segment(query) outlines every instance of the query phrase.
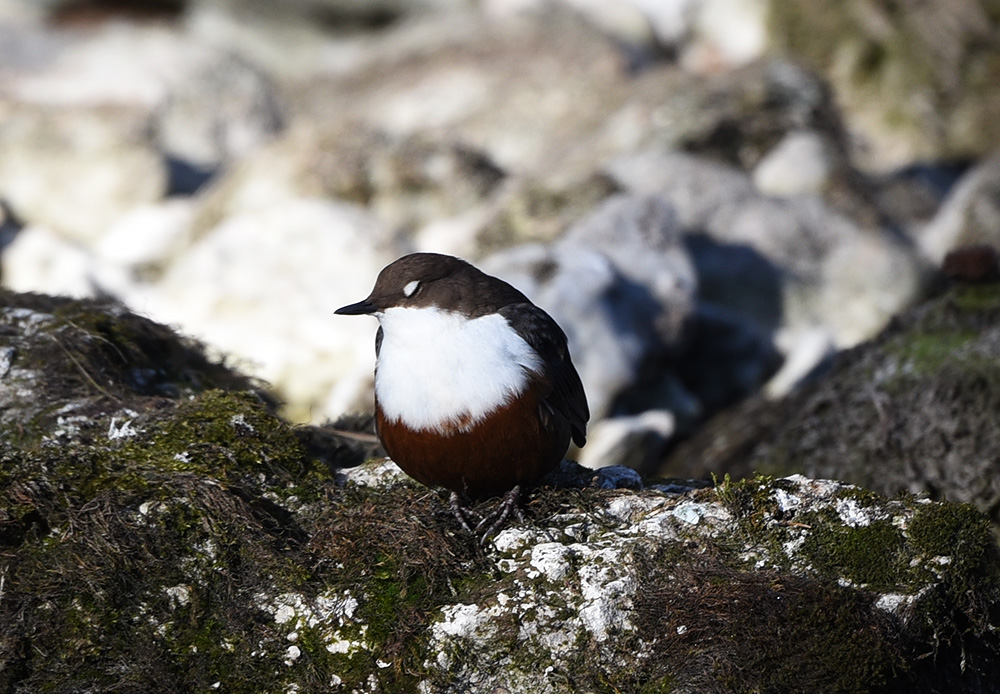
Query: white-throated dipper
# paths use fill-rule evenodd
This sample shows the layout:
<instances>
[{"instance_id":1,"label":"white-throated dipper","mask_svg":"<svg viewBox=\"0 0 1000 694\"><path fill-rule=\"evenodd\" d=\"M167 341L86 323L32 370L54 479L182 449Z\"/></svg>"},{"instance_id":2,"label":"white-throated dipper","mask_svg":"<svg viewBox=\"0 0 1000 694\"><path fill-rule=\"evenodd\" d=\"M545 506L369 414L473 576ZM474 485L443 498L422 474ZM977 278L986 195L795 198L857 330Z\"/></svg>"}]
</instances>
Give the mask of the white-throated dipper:
<instances>
[{"instance_id":1,"label":"white-throated dipper","mask_svg":"<svg viewBox=\"0 0 1000 694\"><path fill-rule=\"evenodd\" d=\"M520 487L535 481L558 465L572 441L583 447L589 411L580 379L571 361L565 334L555 321L514 287L453 256L417 252L394 261L381 271L368 298L336 310L341 315L374 314L380 323L376 338L375 401L377 434L388 454L406 473L427 486L442 486L452 491L452 508L464 528L470 512L459 504L459 496L476 499L505 494L504 504L478 525L496 521L484 534L484 540L518 508Z\"/></svg>"}]
</instances>

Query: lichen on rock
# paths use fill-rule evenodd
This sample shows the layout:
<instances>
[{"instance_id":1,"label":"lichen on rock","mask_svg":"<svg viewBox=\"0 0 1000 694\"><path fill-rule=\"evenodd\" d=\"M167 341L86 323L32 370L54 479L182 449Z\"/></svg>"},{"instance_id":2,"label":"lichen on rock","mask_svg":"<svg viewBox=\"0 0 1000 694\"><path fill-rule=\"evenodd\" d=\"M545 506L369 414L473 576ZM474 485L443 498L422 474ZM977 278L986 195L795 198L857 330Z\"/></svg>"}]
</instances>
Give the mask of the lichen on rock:
<instances>
[{"instance_id":1,"label":"lichen on rock","mask_svg":"<svg viewBox=\"0 0 1000 694\"><path fill-rule=\"evenodd\" d=\"M196 345L112 305L7 294L0 308L0 352L9 362L0 380L3 438L0 448L0 686L5 691L463 692L866 691L981 691L998 679L1000 564L987 519L972 507L905 495L891 500L852 485L799 477L725 480L713 487L677 480L643 486L634 472L615 468L593 471L567 462L526 497L527 522L509 525L483 550L456 525L443 492L418 486L390 462L377 458L353 469L337 469L315 450L323 435L284 422L256 384L203 356Z\"/></svg>"}]
</instances>

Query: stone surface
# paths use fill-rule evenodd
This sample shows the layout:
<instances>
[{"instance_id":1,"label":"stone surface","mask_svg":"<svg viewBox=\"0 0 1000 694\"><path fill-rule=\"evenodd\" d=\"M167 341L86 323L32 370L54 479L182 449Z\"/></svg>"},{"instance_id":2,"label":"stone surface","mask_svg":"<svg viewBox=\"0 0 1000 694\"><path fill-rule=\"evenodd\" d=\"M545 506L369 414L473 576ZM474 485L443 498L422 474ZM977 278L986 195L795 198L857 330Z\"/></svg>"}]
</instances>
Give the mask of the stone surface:
<instances>
[{"instance_id":1,"label":"stone surface","mask_svg":"<svg viewBox=\"0 0 1000 694\"><path fill-rule=\"evenodd\" d=\"M620 273L637 287L645 287L659 305L661 313L654 321L655 329L664 343L669 344L679 340L683 326L692 311L698 288L695 269L683 243L681 226L672 207L657 197L634 197L619 195L607 199L589 215L568 229L559 242L563 244L581 246L599 251L611 260Z\"/></svg>"},{"instance_id":2,"label":"stone surface","mask_svg":"<svg viewBox=\"0 0 1000 694\"><path fill-rule=\"evenodd\" d=\"M988 692L1000 671L1000 642L996 635L1000 564L986 518L969 506L903 495L890 500L849 484L800 477L723 480L715 487L675 480L644 487L636 472L619 466L592 472L568 462L526 496L526 522L507 525L484 550L456 525L445 494L416 486L391 461L377 460L342 471L309 453L315 432L280 421L266 395L165 328L110 304L4 293L0 302L0 452L4 469L0 479L0 685L13 691L120 688L123 681L146 690L363 691L492 692L497 690L571 692L607 687L638 692L670 687L704 691L802 691L822 684L843 691L909 691L921 685L954 692Z\"/></svg>"},{"instance_id":3,"label":"stone surface","mask_svg":"<svg viewBox=\"0 0 1000 694\"><path fill-rule=\"evenodd\" d=\"M184 74L174 75L167 83L167 92L156 112L153 125L155 139L160 149L170 157L193 167L210 171L236 161L270 141L282 131L284 122L279 95L267 76L250 64L236 56L205 51L198 61L189 56Z\"/></svg>"},{"instance_id":4,"label":"stone surface","mask_svg":"<svg viewBox=\"0 0 1000 694\"><path fill-rule=\"evenodd\" d=\"M126 107L74 108L29 107L0 102L0 194L18 215L28 221L49 227L80 243L93 243L110 224L131 207L156 201L165 194L167 183L166 168L157 153L143 138L144 114Z\"/></svg>"},{"instance_id":5,"label":"stone surface","mask_svg":"<svg viewBox=\"0 0 1000 694\"><path fill-rule=\"evenodd\" d=\"M202 216L217 219L251 210L262 204L273 204L302 197L326 196L366 206L389 227L414 231L435 220L450 219L489 204L506 175L483 153L438 137L391 137L366 128L345 129L341 122L330 126L321 123L313 125L295 125L283 136L245 159L203 196Z\"/></svg>"},{"instance_id":6,"label":"stone surface","mask_svg":"<svg viewBox=\"0 0 1000 694\"><path fill-rule=\"evenodd\" d=\"M925 224L917 226L912 231L922 251L932 262L941 263L949 251L971 244L981 244L1000 245L1000 155L993 155L972 168L959 179L951 190L934 217Z\"/></svg>"},{"instance_id":7,"label":"stone surface","mask_svg":"<svg viewBox=\"0 0 1000 694\"><path fill-rule=\"evenodd\" d=\"M195 210L194 204L189 199L173 198L158 204L135 207L121 216L100 238L93 248L94 254L104 260L137 273L150 269L163 267L191 243L193 235L192 227Z\"/></svg>"},{"instance_id":8,"label":"stone surface","mask_svg":"<svg viewBox=\"0 0 1000 694\"><path fill-rule=\"evenodd\" d=\"M153 283L136 285L123 299L160 321L184 325L185 331L246 365L246 369L279 388L294 405L288 414L297 419L307 419L313 408L334 415L368 406L363 399L374 366L374 322L333 317L333 310L367 295L379 270L396 256L388 233L363 208L317 199L302 199L262 205L255 211L229 217L198 240Z\"/></svg>"},{"instance_id":9,"label":"stone surface","mask_svg":"<svg viewBox=\"0 0 1000 694\"><path fill-rule=\"evenodd\" d=\"M37 291L80 298L92 296L95 290L92 258L88 253L62 236L43 226L29 226L18 230L4 249L0 263L0 275L3 279L4 286L17 291Z\"/></svg>"},{"instance_id":10,"label":"stone surface","mask_svg":"<svg viewBox=\"0 0 1000 694\"><path fill-rule=\"evenodd\" d=\"M753 171L753 182L757 189L766 195L779 196L822 193L824 189L830 182L833 164L821 137L812 131L790 132L757 164Z\"/></svg>"},{"instance_id":11,"label":"stone surface","mask_svg":"<svg viewBox=\"0 0 1000 694\"><path fill-rule=\"evenodd\" d=\"M828 327L838 347L850 347L879 329L893 314L913 302L923 290L925 268L911 248L885 230L864 228L811 195L778 200L755 192L749 177L742 172L680 153L651 151L618 159L609 166L609 173L625 188L637 194L658 195L672 207L685 234L696 237L690 246L703 297L756 319L761 327L795 332L820 326Z\"/></svg>"},{"instance_id":12,"label":"stone surface","mask_svg":"<svg viewBox=\"0 0 1000 694\"><path fill-rule=\"evenodd\" d=\"M975 158L992 152L1000 135L1000 96L994 76L1000 62L994 39L998 21L994 2L975 0L960 0L947 4L906 3L891 7L869 0L853 5L820 6L807 0L781 0L773 4L770 41L778 49L796 54L822 72L835 90L851 129L856 133L855 160L864 167L887 171L914 161Z\"/></svg>"},{"instance_id":13,"label":"stone surface","mask_svg":"<svg viewBox=\"0 0 1000 694\"><path fill-rule=\"evenodd\" d=\"M676 432L676 418L672 411L665 410L648 410L637 415L610 417L599 421L589 428L587 446L578 452L580 465L596 469L616 465L628 466L633 469L650 469L656 461L657 454L663 450Z\"/></svg>"},{"instance_id":14,"label":"stone surface","mask_svg":"<svg viewBox=\"0 0 1000 694\"><path fill-rule=\"evenodd\" d=\"M729 473L739 477L753 470L777 474L797 473L841 479L890 495L901 491L918 492L974 504L1000 524L1000 486L995 451L1000 444L1000 431L993 413L1000 399L1000 378L996 366L1000 348L997 321L1000 308L1000 289L996 283L954 286L944 294L901 315L875 339L837 356L824 372L781 401L752 400L713 421L660 467L661 474L692 476Z\"/></svg>"}]
</instances>

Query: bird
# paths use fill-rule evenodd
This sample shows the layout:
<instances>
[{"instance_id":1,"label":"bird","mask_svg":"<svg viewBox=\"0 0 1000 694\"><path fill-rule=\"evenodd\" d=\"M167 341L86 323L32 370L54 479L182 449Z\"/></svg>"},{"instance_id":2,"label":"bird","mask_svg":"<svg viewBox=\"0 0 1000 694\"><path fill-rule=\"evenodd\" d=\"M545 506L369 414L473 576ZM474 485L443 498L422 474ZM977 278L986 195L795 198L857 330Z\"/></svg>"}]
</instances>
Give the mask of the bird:
<instances>
[{"instance_id":1,"label":"bird","mask_svg":"<svg viewBox=\"0 0 1000 694\"><path fill-rule=\"evenodd\" d=\"M376 434L391 459L408 475L428 487L443 487L451 492L450 507L464 529L475 533L484 530L483 543L513 514L524 520L520 508L520 491L557 467L571 444L584 447L589 411L582 382L572 362L566 335L554 319L513 286L454 256L432 253L411 253L382 268L368 297L335 310L338 315L374 315L378 320L374 385ZM464 503L503 495L503 501L495 512L480 518ZM467 521L478 521L474 530Z\"/></svg>"}]
</instances>

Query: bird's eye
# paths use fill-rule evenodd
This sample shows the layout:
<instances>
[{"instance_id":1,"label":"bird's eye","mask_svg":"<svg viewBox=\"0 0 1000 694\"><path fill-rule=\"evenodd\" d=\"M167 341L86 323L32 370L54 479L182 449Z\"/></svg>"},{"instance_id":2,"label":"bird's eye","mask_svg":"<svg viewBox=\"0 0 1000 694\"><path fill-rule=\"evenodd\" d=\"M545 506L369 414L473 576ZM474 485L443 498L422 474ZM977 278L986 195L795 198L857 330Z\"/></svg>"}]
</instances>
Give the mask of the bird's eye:
<instances>
[{"instance_id":1,"label":"bird's eye","mask_svg":"<svg viewBox=\"0 0 1000 694\"><path fill-rule=\"evenodd\" d=\"M420 286L420 282L417 280L413 280L406 284L403 289L403 292L406 298L412 297L416 293Z\"/></svg>"}]
</instances>

